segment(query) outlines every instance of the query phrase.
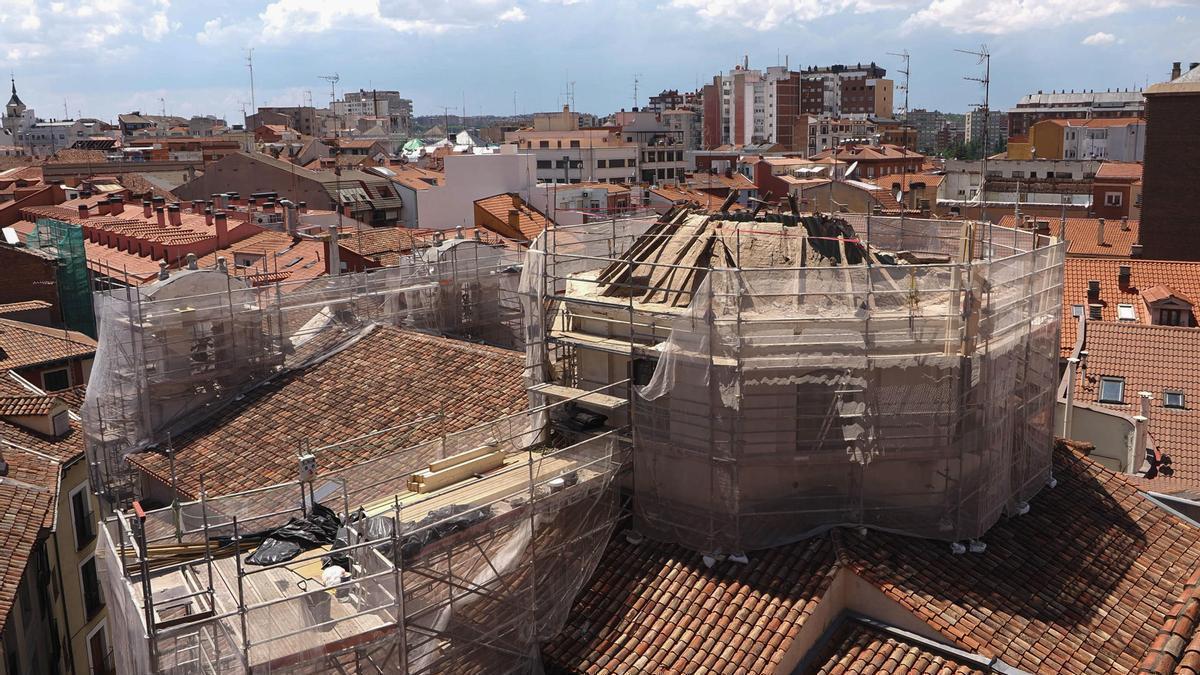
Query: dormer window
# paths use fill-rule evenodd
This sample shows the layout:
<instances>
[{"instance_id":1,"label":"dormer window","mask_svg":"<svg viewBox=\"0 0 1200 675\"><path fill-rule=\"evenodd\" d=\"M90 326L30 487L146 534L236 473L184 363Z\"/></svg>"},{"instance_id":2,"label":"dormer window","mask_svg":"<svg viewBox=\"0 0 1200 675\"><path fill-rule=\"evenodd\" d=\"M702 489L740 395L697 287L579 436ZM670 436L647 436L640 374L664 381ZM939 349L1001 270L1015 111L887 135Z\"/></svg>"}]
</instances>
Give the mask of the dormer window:
<instances>
[{"instance_id":1,"label":"dormer window","mask_svg":"<svg viewBox=\"0 0 1200 675\"><path fill-rule=\"evenodd\" d=\"M1166 286L1159 285L1142 292L1142 299L1146 304L1152 323L1158 325L1188 327L1192 326L1194 322L1193 305L1191 300L1173 289Z\"/></svg>"}]
</instances>

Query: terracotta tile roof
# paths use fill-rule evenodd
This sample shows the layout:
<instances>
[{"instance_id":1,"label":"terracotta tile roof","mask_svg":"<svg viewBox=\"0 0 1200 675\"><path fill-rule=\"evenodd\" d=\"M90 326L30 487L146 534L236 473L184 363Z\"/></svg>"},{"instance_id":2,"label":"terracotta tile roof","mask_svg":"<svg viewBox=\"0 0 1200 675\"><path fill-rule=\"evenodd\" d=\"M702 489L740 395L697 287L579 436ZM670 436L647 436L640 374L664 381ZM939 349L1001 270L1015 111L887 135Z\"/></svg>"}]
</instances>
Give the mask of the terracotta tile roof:
<instances>
[{"instance_id":1,"label":"terracotta tile roof","mask_svg":"<svg viewBox=\"0 0 1200 675\"><path fill-rule=\"evenodd\" d=\"M60 464L81 455L83 451L82 433L74 422L70 431L60 438L52 439L32 432L11 422L0 420L0 455L9 467L8 477L0 478L0 548L4 553L0 558L0 633L4 630L9 613L13 606L21 578L38 543L54 522ZM0 396L29 396L31 392L15 383L6 371L0 370Z\"/></svg>"},{"instance_id":2,"label":"terracotta tile roof","mask_svg":"<svg viewBox=\"0 0 1200 675\"><path fill-rule=\"evenodd\" d=\"M1143 173L1143 165L1139 162L1103 162L1096 173L1096 179L1126 179L1141 180Z\"/></svg>"},{"instance_id":3,"label":"terracotta tile roof","mask_svg":"<svg viewBox=\"0 0 1200 675\"><path fill-rule=\"evenodd\" d=\"M386 176L388 179L414 190L426 190L444 183L445 175L441 172L424 169L411 165L386 167L395 175Z\"/></svg>"},{"instance_id":4,"label":"terracotta tile roof","mask_svg":"<svg viewBox=\"0 0 1200 675\"><path fill-rule=\"evenodd\" d=\"M54 403L54 398L49 396L32 394L24 395L0 395L0 417L43 415L49 413Z\"/></svg>"},{"instance_id":5,"label":"terracotta tile roof","mask_svg":"<svg viewBox=\"0 0 1200 675\"><path fill-rule=\"evenodd\" d=\"M1117 321L1117 304L1133 304L1138 323L1151 323L1146 306L1141 297L1142 291L1164 284L1191 298L1200 298L1200 263L1133 259L1075 258L1068 257L1064 264L1062 352L1068 355L1076 341L1077 319L1071 316L1072 305L1081 305L1087 314L1089 303L1096 302L1101 305L1101 319L1105 321ZM1097 300L1088 299L1087 291L1089 280L1100 281L1100 292ZM1128 265L1132 271L1128 285L1121 285L1118 280L1119 268L1123 265Z\"/></svg>"},{"instance_id":6,"label":"terracotta tile roof","mask_svg":"<svg viewBox=\"0 0 1200 675\"><path fill-rule=\"evenodd\" d=\"M492 217L475 223L477 227L482 227L492 231L501 236L518 241L533 241L550 223L549 219L538 210L524 202L520 196L514 193L504 193L481 199L475 200L474 206ZM519 212L517 232L509 226L509 211L514 209Z\"/></svg>"},{"instance_id":7,"label":"terracotta tile roof","mask_svg":"<svg viewBox=\"0 0 1200 675\"><path fill-rule=\"evenodd\" d=\"M315 278L327 274L324 241L310 239L296 240L285 232L264 230L198 259L197 263L200 268L211 268L216 266L218 256L226 259L227 268L233 271L234 276L245 278L255 285L287 280L292 281ZM239 257L256 256L255 260L249 266L238 267Z\"/></svg>"},{"instance_id":8,"label":"terracotta tile roof","mask_svg":"<svg viewBox=\"0 0 1200 675\"><path fill-rule=\"evenodd\" d=\"M1143 300L1148 303L1153 303L1172 298L1191 304L1195 304L1188 296L1165 285L1157 285L1141 292Z\"/></svg>"},{"instance_id":9,"label":"terracotta tile roof","mask_svg":"<svg viewBox=\"0 0 1200 675\"><path fill-rule=\"evenodd\" d=\"M900 146L888 144L874 145L850 144L823 151L814 155L809 159L818 160L833 157L841 161L886 160L905 159L922 160L926 155L912 150L905 149Z\"/></svg>"},{"instance_id":10,"label":"terracotta tile roof","mask_svg":"<svg viewBox=\"0 0 1200 675\"><path fill-rule=\"evenodd\" d=\"M53 328L7 319L0 318L0 369L18 369L36 365L95 355L97 341L79 332Z\"/></svg>"},{"instance_id":11,"label":"terracotta tile roof","mask_svg":"<svg viewBox=\"0 0 1200 675\"><path fill-rule=\"evenodd\" d=\"M410 252L414 245L418 247L430 244L437 230L392 226L373 228L375 227L357 228L340 235L339 242L342 247L379 262L385 254L401 254Z\"/></svg>"},{"instance_id":12,"label":"terracotta tile roof","mask_svg":"<svg viewBox=\"0 0 1200 675\"><path fill-rule=\"evenodd\" d=\"M806 541L749 554L749 564L719 562L709 570L695 552L647 541L635 546L618 533L572 608L565 631L542 648L551 672L606 673L661 672L775 672L775 666L803 655L787 653L800 630L819 636L826 626L813 618L817 609L827 618L845 608L848 593L830 593L831 580L841 574L879 598L869 600L963 650L1034 673L1129 673L1151 657L1162 661L1154 672L1169 673L1196 633L1195 622L1176 619L1199 613L1195 579L1200 566L1200 530L1149 501L1128 477L1113 472L1062 446L1054 451L1055 488L1045 488L1032 500L1029 514L1002 520L982 538L987 547L983 553L954 555L944 543L886 533L836 529Z\"/></svg>"},{"instance_id":13,"label":"terracotta tile roof","mask_svg":"<svg viewBox=\"0 0 1200 675\"><path fill-rule=\"evenodd\" d=\"M942 174L930 174L918 173L912 174L891 175L872 179L874 183L892 191L899 188L908 193L914 184L924 184L926 189L936 191L946 176Z\"/></svg>"},{"instance_id":14,"label":"terracotta tile roof","mask_svg":"<svg viewBox=\"0 0 1200 675\"><path fill-rule=\"evenodd\" d=\"M700 555L679 546L648 541L634 546L620 532L612 538L595 573L575 602L563 631L543 647L543 657L552 670L577 673L733 673L770 673L830 588L836 569L835 549L827 536L758 553L746 565L725 561L706 569Z\"/></svg>"},{"instance_id":15,"label":"terracotta tile roof","mask_svg":"<svg viewBox=\"0 0 1200 675\"><path fill-rule=\"evenodd\" d=\"M106 153L100 150L89 150L69 148L57 151L46 163L51 165L65 163L95 163L102 164L107 162L107 158Z\"/></svg>"},{"instance_id":16,"label":"terracotta tile roof","mask_svg":"<svg viewBox=\"0 0 1200 675\"><path fill-rule=\"evenodd\" d=\"M1080 371L1076 392L1076 400L1119 410L1130 416L1140 414L1140 390L1152 393L1149 429L1157 451L1171 456L1174 477L1200 485L1200 378L1200 329L1148 325L1125 322L1091 321L1087 325L1088 366L1086 376ZM1102 376L1124 377L1124 404L1112 404L1099 402L1099 383ZM1185 409L1166 408L1164 404L1164 391L1178 391L1184 394ZM1152 485L1157 478L1148 480Z\"/></svg>"},{"instance_id":17,"label":"terracotta tile roof","mask_svg":"<svg viewBox=\"0 0 1200 675\"><path fill-rule=\"evenodd\" d=\"M981 675L994 672L989 668L958 658L954 655L901 637L863 621L848 618L841 621L834 629L824 647L820 649L804 671L813 675L847 675L853 673L928 675Z\"/></svg>"},{"instance_id":18,"label":"terracotta tile roof","mask_svg":"<svg viewBox=\"0 0 1200 675\"><path fill-rule=\"evenodd\" d=\"M725 201L725 197L721 197L696 189L672 185L663 185L651 189L652 193L672 203L683 201L694 202L702 209L711 210L718 210ZM729 211L740 211L745 208L740 204L735 203L730 206Z\"/></svg>"},{"instance_id":19,"label":"terracotta tile roof","mask_svg":"<svg viewBox=\"0 0 1200 675\"><path fill-rule=\"evenodd\" d=\"M1098 218L1067 217L1065 227L1065 238L1068 243L1068 256L1110 257L1128 258L1131 254L1133 245L1139 240L1140 221L1132 219L1127 221L1129 230L1122 230L1123 221L1115 219L1106 219L1104 234L1104 246L1098 243ZM1058 236L1063 226L1061 218L1037 217L1033 221L1047 221L1051 235ZM1003 227L1014 227L1016 219L1014 214L1002 215L999 225Z\"/></svg>"},{"instance_id":20,"label":"terracotta tile roof","mask_svg":"<svg viewBox=\"0 0 1200 675\"><path fill-rule=\"evenodd\" d=\"M0 316L17 313L36 310L45 309L52 307L51 303L41 300L30 300L26 301L0 304Z\"/></svg>"},{"instance_id":21,"label":"terracotta tile roof","mask_svg":"<svg viewBox=\"0 0 1200 675\"><path fill-rule=\"evenodd\" d=\"M212 417L173 437L180 492L193 497L198 493L200 472L204 472L209 494L224 494L294 479L296 439L307 439L317 447L425 418L444 410L446 418L405 429L401 441L411 444L476 425L524 408L526 397L521 378L524 360L522 353L379 326L356 343L311 367L285 373L253 390ZM319 453L320 467L328 469L352 465L396 449L392 443L373 443L363 447L333 449ZM169 485L170 467L165 455L152 452L130 456L136 466Z\"/></svg>"},{"instance_id":22,"label":"terracotta tile roof","mask_svg":"<svg viewBox=\"0 0 1200 675\"><path fill-rule=\"evenodd\" d=\"M745 190L757 190L755 183L740 172L733 172L728 176L722 173L700 172L688 173L685 180L687 186L698 190L719 188Z\"/></svg>"}]
</instances>

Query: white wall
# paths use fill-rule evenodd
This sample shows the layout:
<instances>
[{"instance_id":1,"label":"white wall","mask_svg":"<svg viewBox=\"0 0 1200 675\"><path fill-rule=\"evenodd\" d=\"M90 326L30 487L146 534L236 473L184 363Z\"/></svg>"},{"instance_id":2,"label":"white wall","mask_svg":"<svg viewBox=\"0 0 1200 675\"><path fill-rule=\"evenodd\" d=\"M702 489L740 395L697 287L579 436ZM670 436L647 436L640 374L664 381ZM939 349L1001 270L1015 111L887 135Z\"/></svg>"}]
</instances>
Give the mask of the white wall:
<instances>
[{"instance_id":1,"label":"white wall","mask_svg":"<svg viewBox=\"0 0 1200 675\"><path fill-rule=\"evenodd\" d=\"M486 155L450 155L445 158L445 179L442 185L417 192L418 208L418 227L433 229L452 229L460 225L467 229L474 226L474 200L512 191L528 200L531 188L536 184L536 171L535 156L530 153L517 153L512 146L503 146L501 153Z\"/></svg>"}]
</instances>

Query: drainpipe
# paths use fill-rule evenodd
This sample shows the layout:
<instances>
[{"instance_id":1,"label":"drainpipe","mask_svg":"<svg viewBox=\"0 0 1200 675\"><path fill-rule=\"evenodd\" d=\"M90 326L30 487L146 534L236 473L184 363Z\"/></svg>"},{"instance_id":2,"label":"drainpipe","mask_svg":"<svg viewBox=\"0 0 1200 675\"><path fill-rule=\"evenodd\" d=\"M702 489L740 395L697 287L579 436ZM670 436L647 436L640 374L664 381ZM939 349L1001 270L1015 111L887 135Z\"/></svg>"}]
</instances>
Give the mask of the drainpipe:
<instances>
[{"instance_id":1,"label":"drainpipe","mask_svg":"<svg viewBox=\"0 0 1200 675\"><path fill-rule=\"evenodd\" d=\"M1070 439L1071 435L1076 372L1079 362L1078 358L1072 357L1068 359L1067 376L1068 379L1067 384L1061 436L1065 439Z\"/></svg>"}]
</instances>

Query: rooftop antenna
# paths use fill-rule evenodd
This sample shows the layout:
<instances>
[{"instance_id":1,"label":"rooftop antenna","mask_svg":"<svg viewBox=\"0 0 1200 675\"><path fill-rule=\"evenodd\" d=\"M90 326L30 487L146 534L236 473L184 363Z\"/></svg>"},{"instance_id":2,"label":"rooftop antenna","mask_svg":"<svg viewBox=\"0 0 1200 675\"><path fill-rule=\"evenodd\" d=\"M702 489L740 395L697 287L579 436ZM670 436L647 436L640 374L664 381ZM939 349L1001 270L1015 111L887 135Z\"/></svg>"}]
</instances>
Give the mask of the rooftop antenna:
<instances>
[{"instance_id":1,"label":"rooftop antenna","mask_svg":"<svg viewBox=\"0 0 1200 675\"><path fill-rule=\"evenodd\" d=\"M454 110L456 108L449 106L437 106L443 110L444 124L444 132L448 138L449 132L449 118L448 114L450 110Z\"/></svg>"},{"instance_id":2,"label":"rooftop antenna","mask_svg":"<svg viewBox=\"0 0 1200 675\"><path fill-rule=\"evenodd\" d=\"M166 117L165 97L160 97L159 100L160 104L161 116Z\"/></svg>"},{"instance_id":3,"label":"rooftop antenna","mask_svg":"<svg viewBox=\"0 0 1200 675\"><path fill-rule=\"evenodd\" d=\"M903 69L898 72L904 76L901 86L904 96L901 110L902 118L902 154L903 158L901 192L902 198L907 182L907 148L909 127L908 122L910 63L910 54L906 49L898 53L889 53L889 55L896 56L902 59L904 64ZM901 226L903 227L905 213L906 209L903 201L901 201Z\"/></svg>"},{"instance_id":4,"label":"rooftop antenna","mask_svg":"<svg viewBox=\"0 0 1200 675\"><path fill-rule=\"evenodd\" d=\"M307 107L313 107L312 98L312 90L306 89L303 93L302 103Z\"/></svg>"},{"instance_id":5,"label":"rooftop antenna","mask_svg":"<svg viewBox=\"0 0 1200 675\"><path fill-rule=\"evenodd\" d=\"M329 75L319 75L318 78L329 82L330 86L330 102L331 106L336 97L335 86L340 80L340 76L336 73Z\"/></svg>"},{"instance_id":6,"label":"rooftop antenna","mask_svg":"<svg viewBox=\"0 0 1200 675\"><path fill-rule=\"evenodd\" d=\"M255 93L253 65L253 48L247 48L247 64L249 72L250 86L251 109L255 112L257 112Z\"/></svg>"},{"instance_id":7,"label":"rooftop antenna","mask_svg":"<svg viewBox=\"0 0 1200 675\"><path fill-rule=\"evenodd\" d=\"M64 120L68 119L69 117L68 102L66 98L64 96Z\"/></svg>"},{"instance_id":8,"label":"rooftop antenna","mask_svg":"<svg viewBox=\"0 0 1200 675\"><path fill-rule=\"evenodd\" d=\"M513 92L513 105L514 117L518 116L517 93L516 89Z\"/></svg>"},{"instance_id":9,"label":"rooftop antenna","mask_svg":"<svg viewBox=\"0 0 1200 675\"><path fill-rule=\"evenodd\" d=\"M639 73L635 73L633 79L633 107L635 110L638 106L638 91L641 74Z\"/></svg>"},{"instance_id":10,"label":"rooftop antenna","mask_svg":"<svg viewBox=\"0 0 1200 675\"><path fill-rule=\"evenodd\" d=\"M983 65L983 77L964 77L965 80L979 82L983 87L983 104L972 104L978 111L982 111L984 120L983 127L983 148L981 168L980 190L981 220L988 222L988 255L991 256L992 236L992 227L986 216L986 193L987 165L989 146L990 111L989 107L990 83L990 54L987 47L985 43L976 51L958 49L954 51L978 57L978 64Z\"/></svg>"}]
</instances>

